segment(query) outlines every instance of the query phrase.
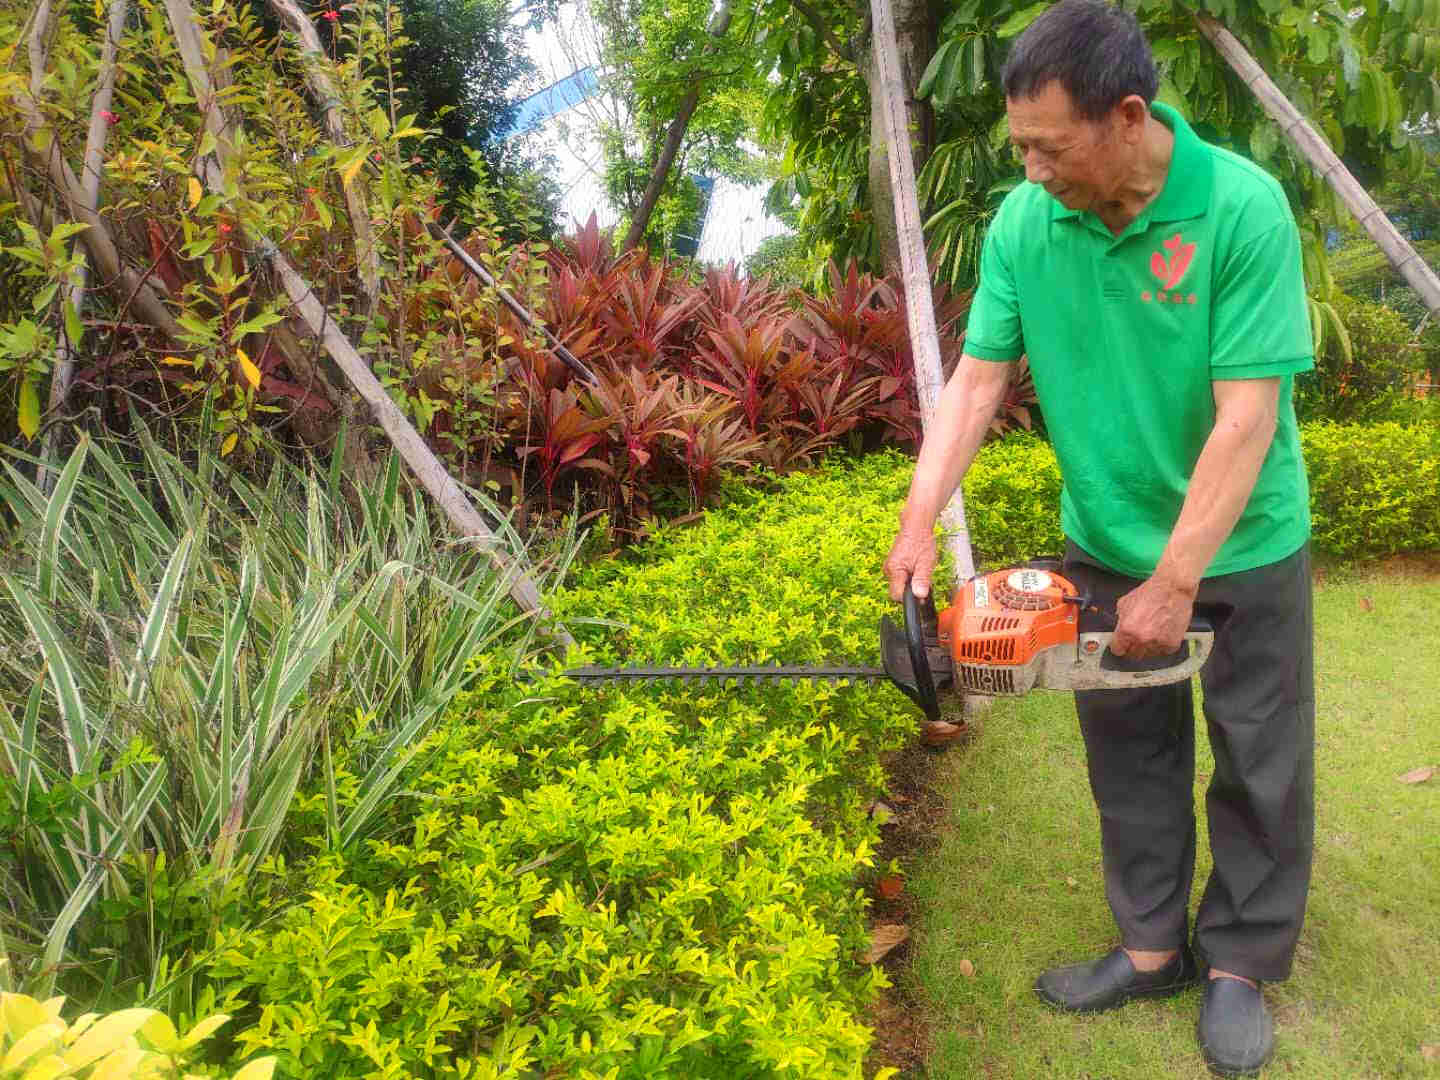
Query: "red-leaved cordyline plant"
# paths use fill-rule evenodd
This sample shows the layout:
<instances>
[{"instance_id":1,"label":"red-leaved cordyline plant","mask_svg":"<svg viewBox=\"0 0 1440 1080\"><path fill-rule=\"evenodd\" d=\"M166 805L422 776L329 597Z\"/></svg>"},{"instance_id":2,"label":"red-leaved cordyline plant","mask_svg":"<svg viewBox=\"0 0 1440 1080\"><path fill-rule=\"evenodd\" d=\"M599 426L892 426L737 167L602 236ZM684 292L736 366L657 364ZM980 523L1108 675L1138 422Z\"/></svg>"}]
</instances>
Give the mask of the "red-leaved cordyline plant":
<instances>
[{"instance_id":1,"label":"red-leaved cordyline plant","mask_svg":"<svg viewBox=\"0 0 1440 1080\"><path fill-rule=\"evenodd\" d=\"M592 212L586 223L573 234L559 238L558 242L546 255L552 266L568 264L578 272L604 276L614 269L618 260L613 243L611 230L599 228L596 215ZM620 257L622 259L639 258L639 251Z\"/></svg>"},{"instance_id":2,"label":"red-leaved cordyline plant","mask_svg":"<svg viewBox=\"0 0 1440 1080\"><path fill-rule=\"evenodd\" d=\"M741 417L728 415L735 410L734 402L682 381L677 387L674 426L678 432L677 440L680 460L685 467L693 507L703 506L707 501L722 468L747 468L753 465L764 441L750 434Z\"/></svg>"},{"instance_id":3,"label":"red-leaved cordyline plant","mask_svg":"<svg viewBox=\"0 0 1440 1080\"><path fill-rule=\"evenodd\" d=\"M604 315L615 362L632 364L647 368L659 366L668 367L688 352L695 333L694 314L706 302L703 291L667 275L667 266L663 263L652 266L638 265L635 272L620 275L617 279L613 303L606 308Z\"/></svg>"},{"instance_id":4,"label":"red-leaved cordyline plant","mask_svg":"<svg viewBox=\"0 0 1440 1080\"><path fill-rule=\"evenodd\" d=\"M591 451L604 442L607 422L590 416L579 406L575 390L551 389L546 396L535 401L539 407L532 412L527 444L517 451L521 458L533 458L539 463L548 507L553 507L554 484L560 474L570 468L589 469L613 475L611 465L601 458L589 456Z\"/></svg>"},{"instance_id":5,"label":"red-leaved cordyline plant","mask_svg":"<svg viewBox=\"0 0 1440 1080\"><path fill-rule=\"evenodd\" d=\"M623 373L597 372L597 384L589 388L583 400L592 415L607 424L606 433L616 499L614 527L620 532L629 531L629 524L649 517L649 484L659 475L658 460L663 451L662 439L684 440L685 432L673 424L679 405L676 391L681 377L632 367Z\"/></svg>"},{"instance_id":6,"label":"red-leaved cordyline plant","mask_svg":"<svg viewBox=\"0 0 1440 1080\"><path fill-rule=\"evenodd\" d=\"M726 313L719 316L717 328L706 331L705 342L697 343L696 356L700 384L735 402L751 434L758 434L785 404L775 393L777 375L789 358L788 335L788 318L772 315L742 321L734 315Z\"/></svg>"},{"instance_id":7,"label":"red-leaved cordyline plant","mask_svg":"<svg viewBox=\"0 0 1440 1080\"><path fill-rule=\"evenodd\" d=\"M738 268L732 263L720 269L706 270L703 288L706 303L696 313L704 329L718 329L722 315L728 315L742 321L759 320L789 312L792 305L790 297L785 292L770 289L768 276L755 280L741 277Z\"/></svg>"},{"instance_id":8,"label":"red-leaved cordyline plant","mask_svg":"<svg viewBox=\"0 0 1440 1080\"><path fill-rule=\"evenodd\" d=\"M698 288L675 265L638 250L620 255L593 217L581 229L543 254L549 272L539 279L527 255L509 257L502 273L554 335L594 372L598 384L582 386L535 331L455 278L455 266L439 272L436 289L450 288L457 300L439 305L460 332L452 365L468 363L467 355L500 356L506 375L493 392L503 460L538 462L537 485L552 505L557 477L581 469L598 474L584 486L589 497L610 508L617 531L632 531L649 516L653 491L684 479L697 506L710 497L721 470L763 464L778 471L801 467L841 440L919 442L920 426L904 301L897 283L831 264L828 296L813 297L742 277L734 266L709 270ZM968 296L950 297L940 288L935 294L943 361L951 369L960 353ZM1012 388L998 424L1028 424L1031 389L1024 377ZM414 330L436 341L434 322ZM446 431L444 416L437 416L432 434Z\"/></svg>"},{"instance_id":9,"label":"red-leaved cordyline plant","mask_svg":"<svg viewBox=\"0 0 1440 1080\"><path fill-rule=\"evenodd\" d=\"M1017 426L1029 431L1034 427L1031 409L1037 401L1032 375L1028 363L1028 356L1022 355L1015 367L1004 398L995 418L991 420L990 431L998 437Z\"/></svg>"}]
</instances>

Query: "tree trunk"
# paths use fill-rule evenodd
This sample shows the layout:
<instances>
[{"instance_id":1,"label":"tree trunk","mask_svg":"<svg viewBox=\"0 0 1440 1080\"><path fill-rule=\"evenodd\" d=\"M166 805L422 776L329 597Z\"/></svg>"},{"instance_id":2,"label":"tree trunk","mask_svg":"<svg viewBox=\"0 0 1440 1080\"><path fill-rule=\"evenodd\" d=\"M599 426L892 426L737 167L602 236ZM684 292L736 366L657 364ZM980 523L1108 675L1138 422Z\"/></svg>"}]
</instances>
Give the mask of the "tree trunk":
<instances>
[{"instance_id":1,"label":"tree trunk","mask_svg":"<svg viewBox=\"0 0 1440 1080\"><path fill-rule=\"evenodd\" d=\"M692 85L668 128L666 139L626 236L622 251L628 251L637 246L643 237L699 100L701 75L692 76ZM708 35L717 42L726 35L731 19L731 0L721 0L707 28ZM707 56L714 49L713 41L706 49Z\"/></svg>"},{"instance_id":2,"label":"tree trunk","mask_svg":"<svg viewBox=\"0 0 1440 1080\"><path fill-rule=\"evenodd\" d=\"M119 41L123 37L129 9L128 0L112 0L95 92L93 97L80 180L85 205L92 213L98 209L104 150L110 125L106 117L112 103L117 66ZM75 360L82 342L70 340L68 327L63 324L51 381L48 412L53 420L64 406L72 382ZM74 309L77 319L83 314L90 280L89 261L80 264L72 278L64 283L61 290L62 303ZM56 474L50 464L55 455L58 428L52 424L47 427L40 457L42 464L37 474L37 485L48 494Z\"/></svg>"},{"instance_id":3,"label":"tree trunk","mask_svg":"<svg viewBox=\"0 0 1440 1080\"><path fill-rule=\"evenodd\" d=\"M928 0L892 0L893 21L900 86L904 105L912 176L917 175L932 152L934 143L934 117L930 106L914 97L920 79L936 49L938 27ZM871 126L868 187L875 228L877 253L882 269L888 275L899 274L901 265L901 245L896 222L889 155L883 111L884 94L880 92L881 78L873 35L879 32L877 27L872 33L871 55L864 67L871 100Z\"/></svg>"}]
</instances>

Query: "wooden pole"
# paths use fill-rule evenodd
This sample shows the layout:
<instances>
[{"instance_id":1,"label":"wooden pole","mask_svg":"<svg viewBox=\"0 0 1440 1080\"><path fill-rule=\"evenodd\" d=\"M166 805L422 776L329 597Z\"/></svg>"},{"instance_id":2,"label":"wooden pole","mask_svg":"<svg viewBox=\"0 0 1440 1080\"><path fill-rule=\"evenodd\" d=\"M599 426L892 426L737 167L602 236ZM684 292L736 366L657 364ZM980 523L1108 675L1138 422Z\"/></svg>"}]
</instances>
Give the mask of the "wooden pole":
<instances>
[{"instance_id":1,"label":"wooden pole","mask_svg":"<svg viewBox=\"0 0 1440 1080\"><path fill-rule=\"evenodd\" d=\"M461 535L480 540L486 555L499 572L515 578L509 592L524 611L547 614L536 585L501 551L502 545L460 487L405 416L293 266L271 243L259 240L260 257L269 261L300 317L329 354L379 422L400 455ZM556 626L555 637L567 645L575 644L566 629Z\"/></svg>"},{"instance_id":2,"label":"wooden pole","mask_svg":"<svg viewBox=\"0 0 1440 1080\"><path fill-rule=\"evenodd\" d=\"M1398 273L1413 287L1431 314L1440 314L1440 280L1344 165L1328 144L1275 84L1246 48L1228 29L1208 15L1196 12L1194 17L1200 30L1255 95L1266 112L1276 121L1284 135L1340 197L1357 220L1382 250Z\"/></svg>"},{"instance_id":3,"label":"wooden pole","mask_svg":"<svg viewBox=\"0 0 1440 1080\"><path fill-rule=\"evenodd\" d=\"M933 304L933 296L911 157L904 90L902 86L891 0L871 0L874 51L878 74L877 87L882 96L888 158L898 234L910 340L915 364L915 375L924 429L929 432L943 387L943 374ZM974 576L975 568L961 492L958 488L940 516L944 548L952 556L957 580L962 582Z\"/></svg>"},{"instance_id":4,"label":"wooden pole","mask_svg":"<svg viewBox=\"0 0 1440 1080\"><path fill-rule=\"evenodd\" d=\"M322 112L325 128L332 143L338 147L350 147L352 143L345 130L338 91L330 77L328 60L312 21L295 0L268 0L270 8L296 36L311 95ZM371 226L366 187L357 179L343 187L356 244L357 265L366 301L366 312L373 310L378 303L380 287L380 268L378 251Z\"/></svg>"}]
</instances>

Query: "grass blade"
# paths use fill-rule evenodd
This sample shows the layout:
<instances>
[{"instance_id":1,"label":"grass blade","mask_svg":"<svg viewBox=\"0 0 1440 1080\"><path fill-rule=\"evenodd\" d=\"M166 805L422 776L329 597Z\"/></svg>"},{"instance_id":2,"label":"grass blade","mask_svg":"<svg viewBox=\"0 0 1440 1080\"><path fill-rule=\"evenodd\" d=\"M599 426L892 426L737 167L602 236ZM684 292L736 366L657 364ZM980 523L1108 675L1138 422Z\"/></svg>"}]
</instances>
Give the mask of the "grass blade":
<instances>
[{"instance_id":1,"label":"grass blade","mask_svg":"<svg viewBox=\"0 0 1440 1080\"><path fill-rule=\"evenodd\" d=\"M165 780L166 772L163 763L158 763L151 770L143 786L129 806L118 827L113 829L100 851L96 853L78 886L72 893L47 933L42 959L42 980L45 990L41 997L47 997L53 992L56 974L70 934L76 923L97 894L109 868L108 864L114 859L127 836L133 834L148 813Z\"/></svg>"},{"instance_id":2,"label":"grass blade","mask_svg":"<svg viewBox=\"0 0 1440 1080\"><path fill-rule=\"evenodd\" d=\"M39 641L61 718L61 726L72 772L77 775L89 771L91 760L91 743L88 714L80 694L74 668L60 632L47 612L40 607L26 588L10 574L0 575L11 593L31 633Z\"/></svg>"},{"instance_id":3,"label":"grass blade","mask_svg":"<svg viewBox=\"0 0 1440 1080\"><path fill-rule=\"evenodd\" d=\"M60 579L59 557L60 537L90 445L89 435L83 434L61 473L49 500L42 528L36 566L36 586L38 591L52 606L56 601L57 584Z\"/></svg>"},{"instance_id":4,"label":"grass blade","mask_svg":"<svg viewBox=\"0 0 1440 1080\"><path fill-rule=\"evenodd\" d=\"M179 597L195 540L195 532L186 532L170 560L143 625L133 667L126 689L128 699L137 706L142 703L149 677L157 662L165 639L170 614Z\"/></svg>"}]
</instances>

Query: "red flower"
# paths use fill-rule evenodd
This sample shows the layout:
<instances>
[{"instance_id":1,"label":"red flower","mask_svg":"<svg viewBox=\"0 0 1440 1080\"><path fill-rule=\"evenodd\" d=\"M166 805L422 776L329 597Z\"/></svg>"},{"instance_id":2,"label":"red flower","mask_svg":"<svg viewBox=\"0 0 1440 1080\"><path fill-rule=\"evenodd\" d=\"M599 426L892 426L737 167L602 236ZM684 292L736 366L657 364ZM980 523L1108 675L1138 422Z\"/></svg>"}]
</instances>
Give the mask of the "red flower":
<instances>
[{"instance_id":1,"label":"red flower","mask_svg":"<svg viewBox=\"0 0 1440 1080\"><path fill-rule=\"evenodd\" d=\"M218 227L221 234L228 234L233 230L233 226L229 223L221 222Z\"/></svg>"},{"instance_id":2,"label":"red flower","mask_svg":"<svg viewBox=\"0 0 1440 1080\"><path fill-rule=\"evenodd\" d=\"M119 116L115 113L109 110L101 110L100 115L108 124L113 125L119 122Z\"/></svg>"},{"instance_id":3,"label":"red flower","mask_svg":"<svg viewBox=\"0 0 1440 1080\"><path fill-rule=\"evenodd\" d=\"M340 17L339 11L331 9L322 13L322 17L332 22L338 21Z\"/></svg>"}]
</instances>

